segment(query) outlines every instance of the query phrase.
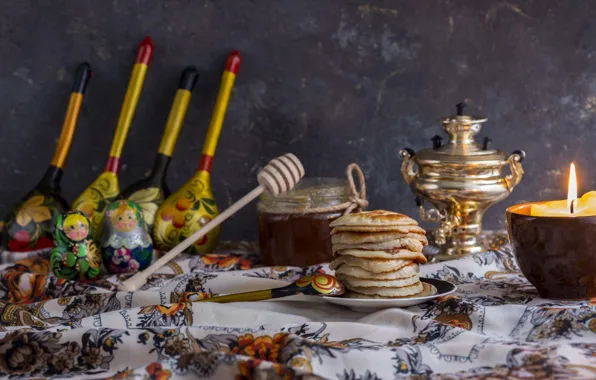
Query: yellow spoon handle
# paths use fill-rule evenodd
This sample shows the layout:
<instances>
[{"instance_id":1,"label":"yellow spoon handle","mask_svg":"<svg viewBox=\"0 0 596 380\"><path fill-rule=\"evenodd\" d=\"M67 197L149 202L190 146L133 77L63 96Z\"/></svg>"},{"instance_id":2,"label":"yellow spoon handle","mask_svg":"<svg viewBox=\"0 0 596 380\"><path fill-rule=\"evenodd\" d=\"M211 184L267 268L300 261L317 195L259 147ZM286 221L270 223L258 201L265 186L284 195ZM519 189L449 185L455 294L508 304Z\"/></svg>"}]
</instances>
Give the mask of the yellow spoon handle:
<instances>
[{"instance_id":1,"label":"yellow spoon handle","mask_svg":"<svg viewBox=\"0 0 596 380\"><path fill-rule=\"evenodd\" d=\"M171 157L180 131L187 111L192 91L198 78L197 70L193 67L187 67L184 71L179 83L178 89L166 124L166 128L162 137L158 151L158 153Z\"/></svg>"},{"instance_id":2,"label":"yellow spoon handle","mask_svg":"<svg viewBox=\"0 0 596 380\"><path fill-rule=\"evenodd\" d=\"M213 159L227 109L231 93L237 73L239 69L241 61L240 55L238 51L233 51L228 57L225 69L222 77L219 91L207 134L204 144L198 171L210 172Z\"/></svg>"},{"instance_id":3,"label":"yellow spoon handle","mask_svg":"<svg viewBox=\"0 0 596 380\"><path fill-rule=\"evenodd\" d=\"M65 162L69 152L75 130L85 91L92 74L91 68L89 64L85 62L79 65L75 82L72 89L66 114L61 133L58 141L56 150L51 162L52 165L60 169L64 168Z\"/></svg>"},{"instance_id":4,"label":"yellow spoon handle","mask_svg":"<svg viewBox=\"0 0 596 380\"><path fill-rule=\"evenodd\" d=\"M152 41L150 37L146 37L139 47L138 52L126 93L120 114L116 130L110 151L110 155L106 167L105 171L117 173L119 167L119 161L124 145L138 102L143 85L145 77L154 49Z\"/></svg>"},{"instance_id":5,"label":"yellow spoon handle","mask_svg":"<svg viewBox=\"0 0 596 380\"><path fill-rule=\"evenodd\" d=\"M242 302L249 302L265 300L272 298L272 290L270 289L264 290L233 294L204 299L197 302L212 302L219 303Z\"/></svg>"}]
</instances>

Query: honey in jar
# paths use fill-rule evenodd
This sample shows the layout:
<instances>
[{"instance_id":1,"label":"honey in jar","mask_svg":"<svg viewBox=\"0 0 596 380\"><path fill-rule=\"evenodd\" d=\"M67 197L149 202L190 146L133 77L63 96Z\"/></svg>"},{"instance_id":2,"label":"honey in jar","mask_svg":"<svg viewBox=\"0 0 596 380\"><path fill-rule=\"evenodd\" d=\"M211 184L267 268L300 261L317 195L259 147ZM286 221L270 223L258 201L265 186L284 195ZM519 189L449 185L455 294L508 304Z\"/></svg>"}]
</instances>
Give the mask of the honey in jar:
<instances>
[{"instance_id":1,"label":"honey in jar","mask_svg":"<svg viewBox=\"0 0 596 380\"><path fill-rule=\"evenodd\" d=\"M333 257L329 223L343 214L343 210L325 211L324 209L347 202L350 196L350 189L345 179L331 178L305 178L290 192L275 197L264 192L258 203L259 233L259 239L262 263L267 266L308 266L331 261Z\"/></svg>"}]
</instances>

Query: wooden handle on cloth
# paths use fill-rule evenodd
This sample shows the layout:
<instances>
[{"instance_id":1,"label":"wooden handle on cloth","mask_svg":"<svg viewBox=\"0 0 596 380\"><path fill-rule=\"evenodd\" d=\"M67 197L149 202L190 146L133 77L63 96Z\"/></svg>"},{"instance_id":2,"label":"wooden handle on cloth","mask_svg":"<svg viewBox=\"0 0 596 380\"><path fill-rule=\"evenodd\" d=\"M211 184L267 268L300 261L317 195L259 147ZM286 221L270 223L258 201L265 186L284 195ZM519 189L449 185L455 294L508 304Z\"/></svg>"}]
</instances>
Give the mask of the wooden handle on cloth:
<instances>
[{"instance_id":1,"label":"wooden handle on cloth","mask_svg":"<svg viewBox=\"0 0 596 380\"><path fill-rule=\"evenodd\" d=\"M264 190L273 195L278 195L292 189L305 174L303 166L299 160L295 155L288 153L269 162L257 176L259 186L254 189L201 228L184 240L146 269L136 274L118 286L120 291L135 291L147 282L147 278L169 262L203 236L216 227L260 195Z\"/></svg>"}]
</instances>

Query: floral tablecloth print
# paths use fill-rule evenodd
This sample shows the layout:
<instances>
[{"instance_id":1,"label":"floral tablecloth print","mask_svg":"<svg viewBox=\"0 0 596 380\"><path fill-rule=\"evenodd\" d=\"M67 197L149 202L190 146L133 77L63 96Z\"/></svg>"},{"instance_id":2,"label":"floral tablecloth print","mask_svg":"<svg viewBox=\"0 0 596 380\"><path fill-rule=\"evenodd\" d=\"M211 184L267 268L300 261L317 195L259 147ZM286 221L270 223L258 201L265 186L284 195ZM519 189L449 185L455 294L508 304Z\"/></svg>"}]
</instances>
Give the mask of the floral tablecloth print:
<instances>
[{"instance_id":1,"label":"floral tablecloth print","mask_svg":"<svg viewBox=\"0 0 596 380\"><path fill-rule=\"evenodd\" d=\"M425 265L421 270L424 276L448 280L458 285L458 292L432 302L405 309L394 308L366 314L326 303L319 299L297 299L231 304L198 303L194 301L213 295L281 286L307 273L329 271L327 265L304 268L282 267L258 267L256 257L241 250L203 256L184 256L164 268L142 289L133 293L112 291L121 278L111 276L92 284L65 281L48 275L47 251L27 255L4 252L0 275L0 376L16 378L164 379L319 379L366 380L399 378L436 379L596 378L596 309L591 301L561 302L540 299L536 291L521 274L503 237L495 234L490 251L454 261Z\"/></svg>"}]
</instances>

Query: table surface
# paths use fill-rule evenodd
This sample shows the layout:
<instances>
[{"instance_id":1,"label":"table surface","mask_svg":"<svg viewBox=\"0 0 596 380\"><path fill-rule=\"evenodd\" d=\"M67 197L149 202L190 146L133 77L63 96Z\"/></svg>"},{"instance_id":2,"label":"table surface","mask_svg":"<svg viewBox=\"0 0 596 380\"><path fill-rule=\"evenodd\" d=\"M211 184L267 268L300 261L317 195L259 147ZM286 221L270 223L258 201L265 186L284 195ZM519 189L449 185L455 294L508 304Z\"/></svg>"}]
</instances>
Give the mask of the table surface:
<instances>
[{"instance_id":1,"label":"table surface","mask_svg":"<svg viewBox=\"0 0 596 380\"><path fill-rule=\"evenodd\" d=\"M596 378L596 309L592 301L564 302L540 299L536 291L520 273L504 236L495 234L488 237L491 251L452 261L421 266L421 275L449 281L458 285L457 293L421 305L403 309L396 308L368 313L357 312L316 299L302 299L225 304L192 302L207 296L281 286L305 274L329 271L327 264L306 268L284 267L259 267L250 245L224 247L224 253L201 256L183 256L163 269L142 289L133 293L112 291L122 277L109 276L91 285L59 279L48 275L47 251L24 255L4 252L0 286L0 375L21 377L136 378L165 379L188 378L222 379L279 378L366 380L397 378L466 379L555 378Z\"/></svg>"}]
</instances>

